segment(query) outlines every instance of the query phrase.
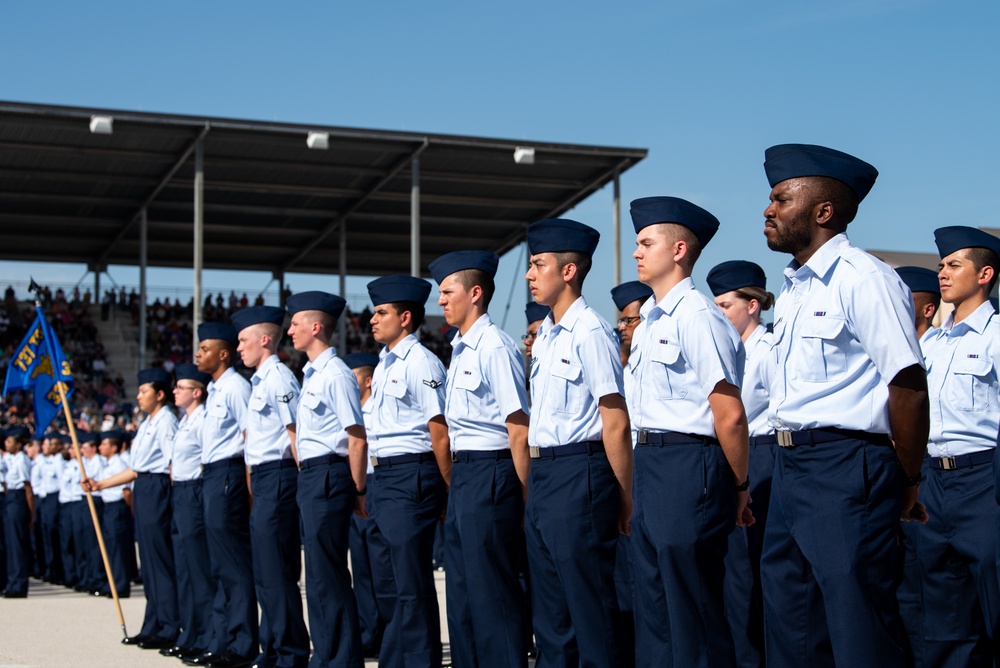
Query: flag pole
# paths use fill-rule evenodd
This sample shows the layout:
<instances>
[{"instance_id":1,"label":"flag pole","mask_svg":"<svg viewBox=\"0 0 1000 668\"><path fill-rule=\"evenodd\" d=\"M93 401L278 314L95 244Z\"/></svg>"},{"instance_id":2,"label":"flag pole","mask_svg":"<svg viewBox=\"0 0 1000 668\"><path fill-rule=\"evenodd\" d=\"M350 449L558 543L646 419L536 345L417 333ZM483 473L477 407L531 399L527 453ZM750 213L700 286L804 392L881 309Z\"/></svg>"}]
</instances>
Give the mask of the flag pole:
<instances>
[{"instance_id":1,"label":"flag pole","mask_svg":"<svg viewBox=\"0 0 1000 668\"><path fill-rule=\"evenodd\" d=\"M98 542L99 547L121 628L124 636L128 638L124 618L103 536L94 501L89 490L84 490ZM65 416L72 440L75 457L80 470L82 481L88 478L86 473L81 453L77 434L66 395L64 383L57 376L55 385L59 393ZM36 290L35 295L36 308L42 306ZM36 287L33 280L31 287Z\"/></svg>"}]
</instances>

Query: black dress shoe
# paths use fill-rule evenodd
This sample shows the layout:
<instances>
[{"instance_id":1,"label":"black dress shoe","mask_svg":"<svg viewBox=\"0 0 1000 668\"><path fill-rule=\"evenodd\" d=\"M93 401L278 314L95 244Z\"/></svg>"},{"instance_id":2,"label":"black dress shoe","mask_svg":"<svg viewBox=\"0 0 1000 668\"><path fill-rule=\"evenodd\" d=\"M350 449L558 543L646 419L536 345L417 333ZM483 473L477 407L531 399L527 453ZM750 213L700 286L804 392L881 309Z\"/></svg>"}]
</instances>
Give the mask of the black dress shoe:
<instances>
[{"instance_id":1,"label":"black dress shoe","mask_svg":"<svg viewBox=\"0 0 1000 668\"><path fill-rule=\"evenodd\" d=\"M159 654L165 656L177 656L178 654L183 652L184 648L177 645L173 645L166 648L159 649Z\"/></svg>"},{"instance_id":2,"label":"black dress shoe","mask_svg":"<svg viewBox=\"0 0 1000 668\"><path fill-rule=\"evenodd\" d=\"M138 645L141 649L150 650L158 650L174 646L175 642L173 640L154 636L141 641Z\"/></svg>"},{"instance_id":3,"label":"black dress shoe","mask_svg":"<svg viewBox=\"0 0 1000 668\"><path fill-rule=\"evenodd\" d=\"M205 651L201 653L181 659L186 665L197 666L208 666L210 661L221 656L209 651Z\"/></svg>"},{"instance_id":4,"label":"black dress shoe","mask_svg":"<svg viewBox=\"0 0 1000 668\"><path fill-rule=\"evenodd\" d=\"M122 644L136 646L147 639L147 637L141 634L137 634L133 636L128 636L122 639Z\"/></svg>"},{"instance_id":5,"label":"black dress shoe","mask_svg":"<svg viewBox=\"0 0 1000 668\"><path fill-rule=\"evenodd\" d=\"M248 668L252 663L254 658L242 656L231 651L227 651L216 658L210 660L208 664L209 668Z\"/></svg>"},{"instance_id":6,"label":"black dress shoe","mask_svg":"<svg viewBox=\"0 0 1000 668\"><path fill-rule=\"evenodd\" d=\"M27 598L27 592L16 592L5 590L2 592L0 592L0 596L6 599Z\"/></svg>"},{"instance_id":7,"label":"black dress shoe","mask_svg":"<svg viewBox=\"0 0 1000 668\"><path fill-rule=\"evenodd\" d=\"M178 651L173 654L174 657L183 661L200 656L205 653L205 650L198 648L190 648L178 647Z\"/></svg>"}]
</instances>

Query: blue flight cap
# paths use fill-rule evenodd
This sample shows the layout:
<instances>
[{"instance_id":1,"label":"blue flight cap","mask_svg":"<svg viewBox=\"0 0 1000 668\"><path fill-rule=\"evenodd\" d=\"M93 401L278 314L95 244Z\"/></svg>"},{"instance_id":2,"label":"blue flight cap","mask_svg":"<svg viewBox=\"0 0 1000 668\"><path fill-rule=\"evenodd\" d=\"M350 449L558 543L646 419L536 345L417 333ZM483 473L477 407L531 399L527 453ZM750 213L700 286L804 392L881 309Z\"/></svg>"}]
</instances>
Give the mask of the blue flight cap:
<instances>
[{"instance_id":1,"label":"blue flight cap","mask_svg":"<svg viewBox=\"0 0 1000 668\"><path fill-rule=\"evenodd\" d=\"M371 301L374 306L399 302L415 302L419 304L424 304L429 296L432 287L429 281L407 275L392 275L379 278L368 283L367 287Z\"/></svg>"},{"instance_id":2,"label":"blue flight cap","mask_svg":"<svg viewBox=\"0 0 1000 668\"><path fill-rule=\"evenodd\" d=\"M211 375L203 372L199 371L196 364L184 363L176 366L175 371L176 381L184 380L184 379L197 381L207 386L212 379Z\"/></svg>"},{"instance_id":3,"label":"blue flight cap","mask_svg":"<svg viewBox=\"0 0 1000 668\"><path fill-rule=\"evenodd\" d=\"M280 327L284 324L285 310L277 307L269 306L252 306L237 311L231 315L231 321L234 329L239 332L253 325L266 323L276 325Z\"/></svg>"},{"instance_id":4,"label":"blue flight cap","mask_svg":"<svg viewBox=\"0 0 1000 668\"><path fill-rule=\"evenodd\" d=\"M170 385L170 378L167 372L160 368L148 368L139 371L137 375L138 383L140 385L157 382L162 383L166 385Z\"/></svg>"},{"instance_id":5,"label":"blue flight cap","mask_svg":"<svg viewBox=\"0 0 1000 668\"><path fill-rule=\"evenodd\" d=\"M329 315L336 319L340 317L346 306L346 300L340 296L320 291L306 291L289 296L286 301L286 307L291 315L304 311L320 311Z\"/></svg>"},{"instance_id":6,"label":"blue flight cap","mask_svg":"<svg viewBox=\"0 0 1000 668\"><path fill-rule=\"evenodd\" d=\"M81 444L99 442L101 432L78 432L78 443Z\"/></svg>"},{"instance_id":7,"label":"blue flight cap","mask_svg":"<svg viewBox=\"0 0 1000 668\"><path fill-rule=\"evenodd\" d=\"M20 425L13 425L4 431L4 436L9 436L26 439L30 437L30 433L26 426Z\"/></svg>"},{"instance_id":8,"label":"blue flight cap","mask_svg":"<svg viewBox=\"0 0 1000 668\"><path fill-rule=\"evenodd\" d=\"M452 252L441 256L430 263L428 268L435 281L440 285L445 278L458 271L470 269L482 271L494 278L497 271L499 257L494 253L486 251L465 250Z\"/></svg>"},{"instance_id":9,"label":"blue flight cap","mask_svg":"<svg viewBox=\"0 0 1000 668\"><path fill-rule=\"evenodd\" d=\"M120 440L123 444L127 440L125 431L120 429L111 429L113 430L99 432L98 441L102 441L105 439L111 438Z\"/></svg>"},{"instance_id":10,"label":"blue flight cap","mask_svg":"<svg viewBox=\"0 0 1000 668\"><path fill-rule=\"evenodd\" d=\"M684 199L667 196L655 196L633 200L630 205L630 212L636 234L647 226L662 223L672 223L681 225L691 230L704 248L719 229L720 223L716 217L704 209Z\"/></svg>"},{"instance_id":11,"label":"blue flight cap","mask_svg":"<svg viewBox=\"0 0 1000 668\"><path fill-rule=\"evenodd\" d=\"M921 292L935 293L940 297L940 284L937 272L922 267L910 266L905 266L894 269L912 293Z\"/></svg>"},{"instance_id":12,"label":"blue flight cap","mask_svg":"<svg viewBox=\"0 0 1000 668\"><path fill-rule=\"evenodd\" d=\"M652 288L638 281L630 281L617 286L611 289L611 295L614 302L619 311L621 311L632 302L640 299L644 300L653 294Z\"/></svg>"},{"instance_id":13,"label":"blue flight cap","mask_svg":"<svg viewBox=\"0 0 1000 668\"><path fill-rule=\"evenodd\" d=\"M860 203L867 195L873 186L878 175L877 169L870 164L843 152L821 146L802 144L781 144L766 149L764 167L769 183L772 188L777 184L788 179L802 177L829 177L845 183L853 190Z\"/></svg>"},{"instance_id":14,"label":"blue flight cap","mask_svg":"<svg viewBox=\"0 0 1000 668\"><path fill-rule=\"evenodd\" d=\"M342 357L342 361L351 369L356 369L361 367L370 366L374 367L378 365L379 361L379 357L376 355L368 353L354 353Z\"/></svg>"},{"instance_id":15,"label":"blue flight cap","mask_svg":"<svg viewBox=\"0 0 1000 668\"><path fill-rule=\"evenodd\" d=\"M577 252L588 256L592 256L598 244L601 234L593 228L573 220L567 219L546 219L530 224L527 229L527 240L529 251L531 255L549 252Z\"/></svg>"},{"instance_id":16,"label":"blue flight cap","mask_svg":"<svg viewBox=\"0 0 1000 668\"><path fill-rule=\"evenodd\" d=\"M706 280L712 293L716 296L747 287L758 287L766 290L766 275L760 266L752 262L739 260L724 262L714 267L709 273Z\"/></svg>"},{"instance_id":17,"label":"blue flight cap","mask_svg":"<svg viewBox=\"0 0 1000 668\"><path fill-rule=\"evenodd\" d=\"M551 310L549 306L543 305L533 301L526 303L525 312L526 319L528 324L541 320L544 320L549 314Z\"/></svg>"},{"instance_id":18,"label":"blue flight cap","mask_svg":"<svg viewBox=\"0 0 1000 668\"><path fill-rule=\"evenodd\" d=\"M1000 255L1000 239L979 229L965 226L948 226L934 230L935 240L941 259L959 250L966 248L980 247L989 249Z\"/></svg>"},{"instance_id":19,"label":"blue flight cap","mask_svg":"<svg viewBox=\"0 0 1000 668\"><path fill-rule=\"evenodd\" d=\"M231 324L220 322L205 322L198 325L198 336L199 340L204 340L217 339L226 341L234 345L238 345L238 334Z\"/></svg>"}]
</instances>

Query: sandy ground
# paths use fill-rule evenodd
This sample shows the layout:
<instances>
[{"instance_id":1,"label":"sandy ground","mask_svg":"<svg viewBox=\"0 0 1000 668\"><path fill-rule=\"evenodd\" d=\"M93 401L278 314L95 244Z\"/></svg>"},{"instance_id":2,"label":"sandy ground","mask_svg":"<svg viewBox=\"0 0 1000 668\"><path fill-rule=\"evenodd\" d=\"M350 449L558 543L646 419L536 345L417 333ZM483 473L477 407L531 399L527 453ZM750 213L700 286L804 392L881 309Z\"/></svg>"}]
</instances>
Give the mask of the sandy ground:
<instances>
[{"instance_id":1,"label":"sandy ground","mask_svg":"<svg viewBox=\"0 0 1000 668\"><path fill-rule=\"evenodd\" d=\"M44 667L59 668L133 668L138 665L177 668L184 665L177 659L161 656L156 650L143 650L121 644L122 632L113 603L110 599L93 597L32 579L27 599L0 599L0 668ZM133 586L131 598L120 600L128 634L137 634L141 626L145 604L142 588ZM448 636L445 612L444 572L434 572L440 606L442 631L446 663L448 659ZM365 666L377 666L376 660L368 660Z\"/></svg>"}]
</instances>

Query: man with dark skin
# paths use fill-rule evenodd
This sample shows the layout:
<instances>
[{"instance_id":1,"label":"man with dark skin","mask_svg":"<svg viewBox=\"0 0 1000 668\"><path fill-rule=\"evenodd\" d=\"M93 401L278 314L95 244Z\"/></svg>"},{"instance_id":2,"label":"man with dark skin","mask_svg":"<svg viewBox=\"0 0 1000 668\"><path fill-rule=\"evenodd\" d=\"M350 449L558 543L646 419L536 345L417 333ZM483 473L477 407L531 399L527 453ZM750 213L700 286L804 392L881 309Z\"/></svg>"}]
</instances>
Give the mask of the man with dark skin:
<instances>
[{"instance_id":1,"label":"man with dark skin","mask_svg":"<svg viewBox=\"0 0 1000 668\"><path fill-rule=\"evenodd\" d=\"M897 519L927 521L923 506L916 502L923 451L929 428L927 385L915 330L912 299L899 277L880 261L850 245L844 232L877 178L875 167L844 153L815 145L779 145L766 150L765 170L772 188L763 228L770 250L792 254L774 316L778 374L772 383L768 416L778 440L770 518L765 534L762 567L769 666L826 665L904 665L900 624L894 597Z\"/></svg>"}]
</instances>

